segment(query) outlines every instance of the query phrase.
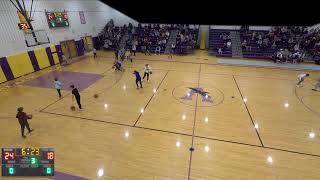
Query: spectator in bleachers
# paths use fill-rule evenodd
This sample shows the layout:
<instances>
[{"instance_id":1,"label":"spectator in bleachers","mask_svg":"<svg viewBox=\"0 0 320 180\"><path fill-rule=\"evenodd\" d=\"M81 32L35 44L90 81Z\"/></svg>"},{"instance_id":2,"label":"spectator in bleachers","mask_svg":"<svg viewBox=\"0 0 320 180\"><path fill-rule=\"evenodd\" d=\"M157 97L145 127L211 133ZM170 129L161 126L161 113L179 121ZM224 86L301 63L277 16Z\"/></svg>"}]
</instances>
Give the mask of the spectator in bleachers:
<instances>
[{"instance_id":1,"label":"spectator in bleachers","mask_svg":"<svg viewBox=\"0 0 320 180\"><path fill-rule=\"evenodd\" d=\"M283 62L284 60L282 50L283 49L279 50L276 54L274 58L274 62L276 63L279 62Z\"/></svg>"},{"instance_id":2,"label":"spectator in bleachers","mask_svg":"<svg viewBox=\"0 0 320 180\"><path fill-rule=\"evenodd\" d=\"M262 46L262 39L258 39L257 44L258 44L258 48L261 48Z\"/></svg>"},{"instance_id":3,"label":"spectator in bleachers","mask_svg":"<svg viewBox=\"0 0 320 180\"><path fill-rule=\"evenodd\" d=\"M132 50L133 56L136 56L136 53L138 42L139 41L135 40L132 42Z\"/></svg>"},{"instance_id":4,"label":"spectator in bleachers","mask_svg":"<svg viewBox=\"0 0 320 180\"><path fill-rule=\"evenodd\" d=\"M294 47L294 51L297 52L295 51L299 51L299 44L296 44Z\"/></svg>"},{"instance_id":5,"label":"spectator in bleachers","mask_svg":"<svg viewBox=\"0 0 320 180\"><path fill-rule=\"evenodd\" d=\"M296 51L296 52L292 54L292 57L293 63L300 62L302 55L299 51Z\"/></svg>"},{"instance_id":6,"label":"spectator in bleachers","mask_svg":"<svg viewBox=\"0 0 320 180\"><path fill-rule=\"evenodd\" d=\"M163 44L161 45L166 45L167 42L165 38L164 38L161 43Z\"/></svg>"},{"instance_id":7,"label":"spectator in bleachers","mask_svg":"<svg viewBox=\"0 0 320 180\"><path fill-rule=\"evenodd\" d=\"M271 47L273 49L277 48L276 47L276 42L274 41Z\"/></svg>"},{"instance_id":8,"label":"spectator in bleachers","mask_svg":"<svg viewBox=\"0 0 320 180\"><path fill-rule=\"evenodd\" d=\"M161 47L162 46L158 45L155 50L155 55L158 55L156 54L160 55L161 53Z\"/></svg>"},{"instance_id":9,"label":"spectator in bleachers","mask_svg":"<svg viewBox=\"0 0 320 180\"><path fill-rule=\"evenodd\" d=\"M167 29L165 34L168 39L170 35L170 33Z\"/></svg>"},{"instance_id":10,"label":"spectator in bleachers","mask_svg":"<svg viewBox=\"0 0 320 180\"><path fill-rule=\"evenodd\" d=\"M147 54L151 56L150 50L151 48L151 41L147 41L149 42L146 42L146 46L144 47L146 47L145 51L145 55L147 55Z\"/></svg>"},{"instance_id":11,"label":"spectator in bleachers","mask_svg":"<svg viewBox=\"0 0 320 180\"><path fill-rule=\"evenodd\" d=\"M231 47L231 40L227 40L229 41L226 43L227 48L230 49Z\"/></svg>"},{"instance_id":12,"label":"spectator in bleachers","mask_svg":"<svg viewBox=\"0 0 320 180\"><path fill-rule=\"evenodd\" d=\"M173 43L172 43L170 51L169 58L173 59L172 58L172 56L175 52L176 45Z\"/></svg>"}]
</instances>

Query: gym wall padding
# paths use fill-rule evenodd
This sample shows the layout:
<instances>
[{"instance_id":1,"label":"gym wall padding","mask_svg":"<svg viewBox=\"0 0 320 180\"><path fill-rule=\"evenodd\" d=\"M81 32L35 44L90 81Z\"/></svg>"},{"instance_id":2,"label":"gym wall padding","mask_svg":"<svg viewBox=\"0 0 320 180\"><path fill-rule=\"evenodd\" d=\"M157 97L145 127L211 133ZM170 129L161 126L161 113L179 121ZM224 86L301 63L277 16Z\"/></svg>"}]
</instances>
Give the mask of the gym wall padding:
<instances>
[{"instance_id":1,"label":"gym wall padding","mask_svg":"<svg viewBox=\"0 0 320 180\"><path fill-rule=\"evenodd\" d=\"M0 83L7 81L7 79L1 67L0 69Z\"/></svg>"},{"instance_id":2,"label":"gym wall padding","mask_svg":"<svg viewBox=\"0 0 320 180\"><path fill-rule=\"evenodd\" d=\"M36 56L38 64L39 64L39 68L42 69L43 69L50 66L50 64L46 50L43 48L39 48L41 49L35 49L34 52Z\"/></svg>"},{"instance_id":3,"label":"gym wall padding","mask_svg":"<svg viewBox=\"0 0 320 180\"><path fill-rule=\"evenodd\" d=\"M30 73L35 72L47 67L52 66L61 62L61 57L63 53L62 50L61 45L53 45L46 48L41 48L34 50L17 54L6 56L8 57L0 57L0 83L8 81ZM70 42L73 55L77 56L77 50L74 41Z\"/></svg>"},{"instance_id":4,"label":"gym wall padding","mask_svg":"<svg viewBox=\"0 0 320 180\"><path fill-rule=\"evenodd\" d=\"M35 55L34 51L28 51L28 54L34 69L34 71L39 71L40 69L39 65L37 61L37 59Z\"/></svg>"},{"instance_id":5,"label":"gym wall padding","mask_svg":"<svg viewBox=\"0 0 320 180\"><path fill-rule=\"evenodd\" d=\"M53 56L54 64L58 64L60 62L59 59L58 53L56 47L57 46L51 46L50 48L52 56Z\"/></svg>"},{"instance_id":6,"label":"gym wall padding","mask_svg":"<svg viewBox=\"0 0 320 180\"><path fill-rule=\"evenodd\" d=\"M34 72L34 69L32 65L31 61L27 52L23 52L18 54L7 56L7 60L11 70L14 76L14 78L20 77L20 76Z\"/></svg>"},{"instance_id":7,"label":"gym wall padding","mask_svg":"<svg viewBox=\"0 0 320 180\"><path fill-rule=\"evenodd\" d=\"M5 57L1 57L0 60L0 68L3 72L5 76L7 81L15 79L14 78L14 76L10 67L7 61L7 58Z\"/></svg>"},{"instance_id":8,"label":"gym wall padding","mask_svg":"<svg viewBox=\"0 0 320 180\"><path fill-rule=\"evenodd\" d=\"M52 54L51 49L50 47L46 47L45 50L48 57L49 62L51 66L55 65L54 59Z\"/></svg>"},{"instance_id":9,"label":"gym wall padding","mask_svg":"<svg viewBox=\"0 0 320 180\"><path fill-rule=\"evenodd\" d=\"M55 46L57 54L59 58L60 64L62 60L62 53L63 55L62 49L60 44Z\"/></svg>"}]
</instances>

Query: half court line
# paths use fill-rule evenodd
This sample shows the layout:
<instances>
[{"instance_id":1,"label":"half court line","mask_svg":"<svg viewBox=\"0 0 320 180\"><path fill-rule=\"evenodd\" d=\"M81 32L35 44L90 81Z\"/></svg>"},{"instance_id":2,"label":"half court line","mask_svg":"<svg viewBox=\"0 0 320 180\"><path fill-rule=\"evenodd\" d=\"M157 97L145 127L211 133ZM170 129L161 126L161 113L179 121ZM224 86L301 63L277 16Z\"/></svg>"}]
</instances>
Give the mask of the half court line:
<instances>
[{"instance_id":1,"label":"half court line","mask_svg":"<svg viewBox=\"0 0 320 180\"><path fill-rule=\"evenodd\" d=\"M192 157L194 149L194 140L195 134L196 120L198 99L198 92L196 95L196 101L194 115L193 129L192 136L192 140L190 150L189 168L188 171L188 180L190 180L191 176L191 171L192 161ZM201 65L200 63L198 75L198 80L197 85L199 89L200 81L201 69Z\"/></svg>"}]
</instances>

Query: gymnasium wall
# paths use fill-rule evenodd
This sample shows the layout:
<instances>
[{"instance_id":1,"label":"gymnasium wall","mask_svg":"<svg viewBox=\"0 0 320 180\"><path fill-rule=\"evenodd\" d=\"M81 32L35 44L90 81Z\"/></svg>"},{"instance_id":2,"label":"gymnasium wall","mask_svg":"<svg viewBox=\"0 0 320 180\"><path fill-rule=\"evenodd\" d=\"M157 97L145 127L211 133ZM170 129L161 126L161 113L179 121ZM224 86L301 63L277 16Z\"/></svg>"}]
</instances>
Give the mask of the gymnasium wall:
<instances>
[{"instance_id":1,"label":"gymnasium wall","mask_svg":"<svg viewBox=\"0 0 320 180\"><path fill-rule=\"evenodd\" d=\"M90 36L95 37L102 29L109 20L113 19L116 26L120 26L131 22L135 27L138 23L134 20L103 3L97 0L34 0L34 4L35 12L33 17L34 21L32 23L34 29L45 29L50 40L51 45L56 45L65 40L73 39L77 41L79 40L84 36ZM42 47L46 47L50 45L46 44L33 47L26 47L25 40L22 32L18 27L19 19L16 10L9 0L0 0L0 53L0 57L3 57L20 52L33 50ZM49 29L49 28L45 14L45 10L50 11L67 11L69 20L70 26L66 28L55 28ZM80 20L79 11L84 11L86 22L86 24L81 24ZM27 9L30 9L31 0L25 0Z\"/></svg>"},{"instance_id":2,"label":"gymnasium wall","mask_svg":"<svg viewBox=\"0 0 320 180\"><path fill-rule=\"evenodd\" d=\"M60 45L56 45L58 46L49 46L44 48L40 48L28 51L21 52L3 57L0 58L0 83L20 77L40 70L54 65L59 63L60 61L57 51L58 50Z\"/></svg>"},{"instance_id":3,"label":"gymnasium wall","mask_svg":"<svg viewBox=\"0 0 320 180\"><path fill-rule=\"evenodd\" d=\"M0 70L0 83L17 78L24 75L52 66L60 62L61 54L62 50L59 42L74 39L75 41L77 57L84 55L84 45L80 37L88 36L92 36L94 42L98 34L110 19L113 19L116 26L121 26L125 24L131 23L136 27L138 23L136 21L97 0L34 0L34 6L35 10L32 24L35 30L38 29L45 29L50 40L50 44L45 44L32 47L27 47L25 41L23 33L18 27L19 19L16 10L9 0L0 0ZM49 29L45 13L45 10L50 11L67 11L70 26L65 28L55 28ZM80 20L79 11L83 11L85 15L86 24L81 24ZM27 9L30 10L31 0L25 0Z\"/></svg>"}]
</instances>

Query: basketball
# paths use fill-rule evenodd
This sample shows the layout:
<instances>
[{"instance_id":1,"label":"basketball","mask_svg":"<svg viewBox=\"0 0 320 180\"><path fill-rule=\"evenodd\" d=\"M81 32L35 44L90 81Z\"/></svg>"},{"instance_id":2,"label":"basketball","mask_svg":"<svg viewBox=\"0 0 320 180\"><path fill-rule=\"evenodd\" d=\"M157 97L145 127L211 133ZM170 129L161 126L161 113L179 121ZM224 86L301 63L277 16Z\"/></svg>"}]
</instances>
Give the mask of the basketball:
<instances>
[{"instance_id":1,"label":"basketball","mask_svg":"<svg viewBox=\"0 0 320 180\"><path fill-rule=\"evenodd\" d=\"M98 94L94 94L94 98L98 98Z\"/></svg>"},{"instance_id":2,"label":"basketball","mask_svg":"<svg viewBox=\"0 0 320 180\"><path fill-rule=\"evenodd\" d=\"M30 114L26 116L29 118L27 119L32 119L34 117L32 116L34 115Z\"/></svg>"},{"instance_id":3,"label":"basketball","mask_svg":"<svg viewBox=\"0 0 320 180\"><path fill-rule=\"evenodd\" d=\"M71 106L70 109L73 111L75 111L75 106Z\"/></svg>"}]
</instances>

